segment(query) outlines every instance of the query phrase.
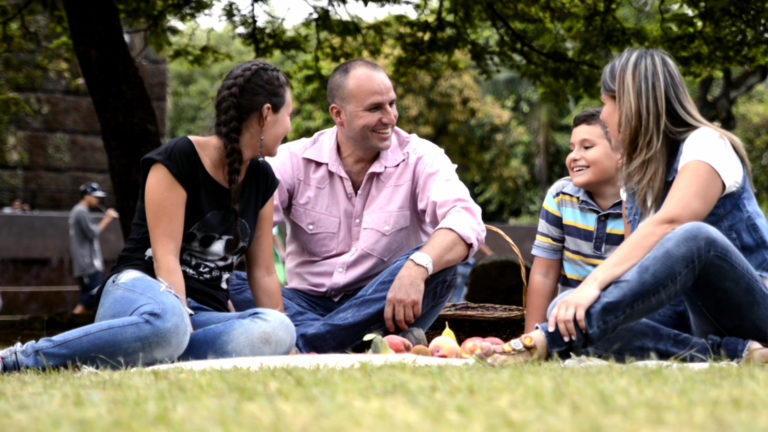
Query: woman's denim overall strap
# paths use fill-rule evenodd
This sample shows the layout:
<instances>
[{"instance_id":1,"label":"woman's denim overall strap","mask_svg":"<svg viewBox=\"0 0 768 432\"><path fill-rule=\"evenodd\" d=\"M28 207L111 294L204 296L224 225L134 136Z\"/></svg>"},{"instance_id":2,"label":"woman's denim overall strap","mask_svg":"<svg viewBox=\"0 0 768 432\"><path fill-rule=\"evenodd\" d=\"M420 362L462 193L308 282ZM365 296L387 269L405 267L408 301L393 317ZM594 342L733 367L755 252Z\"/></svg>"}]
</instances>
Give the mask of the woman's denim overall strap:
<instances>
[{"instance_id":1,"label":"woman's denim overall strap","mask_svg":"<svg viewBox=\"0 0 768 432\"><path fill-rule=\"evenodd\" d=\"M647 319L664 327L685 333L691 333L692 329L688 313L682 298L677 298L669 302L667 306L647 317ZM639 224L640 220L640 208L637 202L635 194L628 194L625 204L626 217L630 228L630 232L634 232ZM659 208L668 193L677 171L677 167L681 153L682 145L679 145L674 158L670 158L667 163L667 173L665 187L662 193L662 197L658 205Z\"/></svg>"},{"instance_id":2,"label":"woman's denim overall strap","mask_svg":"<svg viewBox=\"0 0 768 432\"><path fill-rule=\"evenodd\" d=\"M756 271L764 278L768 277L768 223L765 216L759 206L752 190L748 174L745 167L743 173L742 184L738 189L720 198L713 209L704 221L717 229L726 236L743 255ZM678 172L678 166L682 151L682 145L680 145L675 158L670 160L667 171L666 182L659 207L666 197ZM631 232L635 230L640 221L640 212L634 197L631 193L627 198L625 205L627 210L627 219L631 228Z\"/></svg>"}]
</instances>

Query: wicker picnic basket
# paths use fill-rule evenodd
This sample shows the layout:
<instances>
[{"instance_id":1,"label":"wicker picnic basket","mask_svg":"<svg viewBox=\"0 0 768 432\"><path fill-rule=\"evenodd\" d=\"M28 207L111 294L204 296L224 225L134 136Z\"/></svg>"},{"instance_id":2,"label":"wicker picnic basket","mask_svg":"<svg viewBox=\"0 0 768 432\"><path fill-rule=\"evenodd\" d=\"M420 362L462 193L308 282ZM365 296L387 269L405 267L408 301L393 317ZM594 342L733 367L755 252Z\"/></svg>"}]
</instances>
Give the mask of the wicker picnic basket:
<instances>
[{"instance_id":1,"label":"wicker picnic basket","mask_svg":"<svg viewBox=\"0 0 768 432\"><path fill-rule=\"evenodd\" d=\"M527 274L522 254L514 242L502 231L497 227L486 225L487 229L500 235L509 245L517 257L520 268L522 283L522 305L507 305L484 303L474 303L470 302L450 303L442 310L437 319L427 332L427 336L430 340L441 332L445 327L446 321L456 335L459 343L470 336L495 336L504 340L508 340L518 336L523 332L524 322L525 299L527 288Z\"/></svg>"}]
</instances>

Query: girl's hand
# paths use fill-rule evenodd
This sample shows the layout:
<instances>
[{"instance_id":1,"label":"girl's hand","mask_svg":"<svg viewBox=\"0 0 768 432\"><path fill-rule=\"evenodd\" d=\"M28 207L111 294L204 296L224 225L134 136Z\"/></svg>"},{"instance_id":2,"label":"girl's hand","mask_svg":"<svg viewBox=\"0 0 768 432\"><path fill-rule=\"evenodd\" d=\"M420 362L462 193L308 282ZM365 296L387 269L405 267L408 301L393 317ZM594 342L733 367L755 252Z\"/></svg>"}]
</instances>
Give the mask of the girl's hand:
<instances>
[{"instance_id":1,"label":"girl's hand","mask_svg":"<svg viewBox=\"0 0 768 432\"><path fill-rule=\"evenodd\" d=\"M548 322L548 331L553 332L558 329L564 340L567 342L576 338L577 333L574 324L574 319L582 331L586 331L585 318L586 310L594 303L601 293L601 289L597 285L591 284L582 284L571 292L569 295L560 300L551 312Z\"/></svg>"}]
</instances>

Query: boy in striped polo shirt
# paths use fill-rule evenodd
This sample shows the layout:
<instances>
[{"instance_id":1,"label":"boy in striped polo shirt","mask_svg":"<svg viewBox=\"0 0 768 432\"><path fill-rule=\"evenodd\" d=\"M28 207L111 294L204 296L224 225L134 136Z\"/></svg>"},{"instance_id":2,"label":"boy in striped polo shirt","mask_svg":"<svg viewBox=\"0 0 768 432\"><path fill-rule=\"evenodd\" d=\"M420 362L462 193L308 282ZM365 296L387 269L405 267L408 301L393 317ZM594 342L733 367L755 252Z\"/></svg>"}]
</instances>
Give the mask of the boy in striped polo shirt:
<instances>
[{"instance_id":1,"label":"boy in striped polo shirt","mask_svg":"<svg viewBox=\"0 0 768 432\"><path fill-rule=\"evenodd\" d=\"M611 143L606 125L600 120L600 108L583 111L574 117L569 152L565 162L570 175L557 181L551 186L543 203L535 242L532 249L534 259L530 274L526 302L525 332L533 331L536 324L546 321L546 311L551 301L561 292L574 288L622 242L625 230L622 214L619 180L621 153Z\"/></svg>"}]
</instances>

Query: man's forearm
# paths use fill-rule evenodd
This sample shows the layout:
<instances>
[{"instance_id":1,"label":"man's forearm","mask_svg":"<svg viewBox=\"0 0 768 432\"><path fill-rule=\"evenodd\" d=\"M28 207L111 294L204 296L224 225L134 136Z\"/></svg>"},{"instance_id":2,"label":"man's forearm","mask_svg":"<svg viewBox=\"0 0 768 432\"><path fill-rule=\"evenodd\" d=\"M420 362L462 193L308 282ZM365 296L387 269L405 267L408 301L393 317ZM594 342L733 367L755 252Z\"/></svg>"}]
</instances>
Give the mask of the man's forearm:
<instances>
[{"instance_id":1,"label":"man's forearm","mask_svg":"<svg viewBox=\"0 0 768 432\"><path fill-rule=\"evenodd\" d=\"M435 231L420 251L430 256L433 262L433 273L457 264L466 259L470 249L470 245L465 242L454 230L443 228Z\"/></svg>"}]
</instances>

